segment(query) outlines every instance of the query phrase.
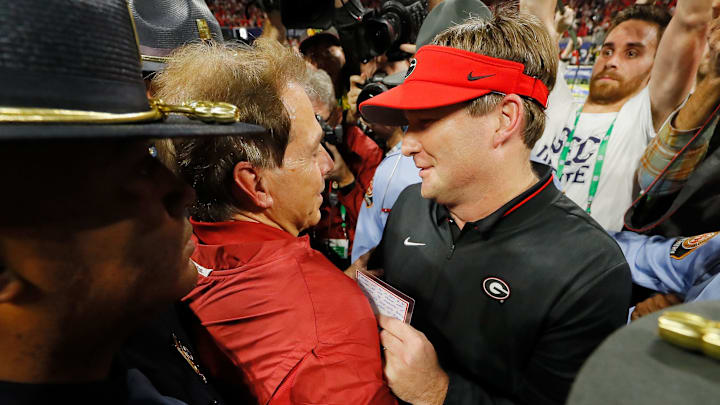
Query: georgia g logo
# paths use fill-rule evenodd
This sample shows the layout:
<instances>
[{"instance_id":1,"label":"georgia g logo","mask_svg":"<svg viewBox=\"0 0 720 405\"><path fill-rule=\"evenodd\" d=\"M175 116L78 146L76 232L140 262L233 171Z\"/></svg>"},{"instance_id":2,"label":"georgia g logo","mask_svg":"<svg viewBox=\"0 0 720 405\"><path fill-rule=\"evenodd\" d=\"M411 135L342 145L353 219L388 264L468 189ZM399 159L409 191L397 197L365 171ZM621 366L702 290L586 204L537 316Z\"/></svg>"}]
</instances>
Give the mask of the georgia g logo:
<instances>
[{"instance_id":1,"label":"georgia g logo","mask_svg":"<svg viewBox=\"0 0 720 405\"><path fill-rule=\"evenodd\" d=\"M487 277L483 282L483 288L486 294L492 298L501 302L502 304L510 295L510 289L506 282L496 277Z\"/></svg>"},{"instance_id":2,"label":"georgia g logo","mask_svg":"<svg viewBox=\"0 0 720 405\"><path fill-rule=\"evenodd\" d=\"M410 74L414 71L417 64L417 60L414 58L413 58L410 63L410 65L405 75L405 79L410 76Z\"/></svg>"}]
</instances>

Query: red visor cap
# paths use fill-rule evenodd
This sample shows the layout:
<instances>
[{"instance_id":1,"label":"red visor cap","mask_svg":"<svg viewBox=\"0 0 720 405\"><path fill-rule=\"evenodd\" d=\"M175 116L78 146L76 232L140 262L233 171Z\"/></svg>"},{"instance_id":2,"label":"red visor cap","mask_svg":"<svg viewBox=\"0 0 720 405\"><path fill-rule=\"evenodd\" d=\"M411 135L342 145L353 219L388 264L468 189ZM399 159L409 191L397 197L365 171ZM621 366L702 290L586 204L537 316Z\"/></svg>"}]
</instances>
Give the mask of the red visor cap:
<instances>
[{"instance_id":1,"label":"red visor cap","mask_svg":"<svg viewBox=\"0 0 720 405\"><path fill-rule=\"evenodd\" d=\"M370 122L395 126L408 125L403 110L415 110L436 108L469 101L492 92L504 94L515 94L531 98L540 104L544 109L547 105L548 89L540 80L524 74L524 64L517 62L495 58L455 48L432 45L426 45L420 49L413 60L403 83L362 103L359 108L363 117Z\"/></svg>"}]
</instances>

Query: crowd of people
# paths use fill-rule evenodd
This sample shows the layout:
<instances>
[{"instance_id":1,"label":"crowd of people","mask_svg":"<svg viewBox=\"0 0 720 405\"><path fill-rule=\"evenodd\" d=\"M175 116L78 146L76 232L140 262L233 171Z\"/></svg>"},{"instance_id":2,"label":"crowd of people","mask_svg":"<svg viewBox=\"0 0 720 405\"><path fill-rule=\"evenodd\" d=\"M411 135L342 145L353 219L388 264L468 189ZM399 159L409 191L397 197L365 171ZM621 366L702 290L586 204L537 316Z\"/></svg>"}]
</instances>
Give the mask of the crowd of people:
<instances>
[{"instance_id":1,"label":"crowd of people","mask_svg":"<svg viewBox=\"0 0 720 405\"><path fill-rule=\"evenodd\" d=\"M720 134L720 3L716 0L639 1L619 0L571 1L563 12L553 0L490 1L450 0L424 2L427 13L413 43L395 43L378 55L360 58L348 37L364 4L355 0L336 0L333 28L309 32L294 44L277 11L265 14L255 2L108 0L95 1L30 0L0 4L0 21L23 20L0 41L0 67L5 81L0 96L0 174L8 192L0 201L0 404L93 403L126 405L241 404L585 404L661 402L689 389L698 401L716 397L713 378L700 376L686 364L696 364L710 375L720 367L696 354L660 341L653 333L661 316L660 337L714 357L720 350L715 323L682 309L720 318ZM575 101L563 77L558 39L571 30L577 15L580 35L605 30L592 71L587 100ZM262 24L264 33L251 44L223 40L221 25ZM396 317L386 307L412 302L412 316ZM374 280L383 292L380 302L358 279ZM641 372L658 371L648 384L634 384Z\"/></svg>"},{"instance_id":2,"label":"crowd of people","mask_svg":"<svg viewBox=\"0 0 720 405\"><path fill-rule=\"evenodd\" d=\"M213 13L221 27L262 27L262 23L264 19L262 10L258 5L256 1L240 0L207 0L208 6Z\"/></svg>"}]
</instances>

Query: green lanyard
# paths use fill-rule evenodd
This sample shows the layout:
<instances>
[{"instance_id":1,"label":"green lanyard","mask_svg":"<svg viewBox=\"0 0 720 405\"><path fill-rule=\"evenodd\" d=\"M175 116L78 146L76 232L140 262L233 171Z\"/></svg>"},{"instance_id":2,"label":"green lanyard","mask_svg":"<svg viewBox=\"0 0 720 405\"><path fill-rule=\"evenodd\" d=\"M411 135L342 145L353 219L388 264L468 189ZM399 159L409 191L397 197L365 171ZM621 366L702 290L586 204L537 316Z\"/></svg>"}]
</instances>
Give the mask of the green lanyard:
<instances>
[{"instance_id":1,"label":"green lanyard","mask_svg":"<svg viewBox=\"0 0 720 405\"><path fill-rule=\"evenodd\" d=\"M596 195L600 177L605 159L606 152L609 139L612 132L617 115L616 115L601 142L599 147L588 196L586 212L591 215L591 206ZM558 160L557 176L560 182L561 181L566 161L582 110L581 107L577 112L573 127L566 140Z\"/></svg>"},{"instance_id":2,"label":"green lanyard","mask_svg":"<svg viewBox=\"0 0 720 405\"><path fill-rule=\"evenodd\" d=\"M341 217L342 221L341 226L342 227L345 239L349 239L348 238L345 219L346 217L346 209L344 205L340 203L340 209Z\"/></svg>"}]
</instances>

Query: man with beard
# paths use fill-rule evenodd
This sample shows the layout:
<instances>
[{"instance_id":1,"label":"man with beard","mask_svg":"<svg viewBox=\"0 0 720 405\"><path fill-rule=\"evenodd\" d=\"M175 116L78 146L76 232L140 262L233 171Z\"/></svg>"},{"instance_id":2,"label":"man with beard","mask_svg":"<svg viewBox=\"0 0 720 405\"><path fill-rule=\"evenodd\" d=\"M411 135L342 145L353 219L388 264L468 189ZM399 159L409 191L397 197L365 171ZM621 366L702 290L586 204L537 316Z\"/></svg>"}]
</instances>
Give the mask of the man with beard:
<instances>
[{"instance_id":1,"label":"man with beard","mask_svg":"<svg viewBox=\"0 0 720 405\"><path fill-rule=\"evenodd\" d=\"M589 97L585 103L572 105L570 94L565 95L566 107L554 106L556 113L549 117L550 124L533 151L534 156L552 166L564 192L606 229L616 232L622 228L624 211L629 207L637 189L634 175L645 148L672 111L683 101L691 89L704 46L707 27L712 17L711 0L679 0L673 19L664 9L653 6L635 5L620 12L613 21L592 73ZM553 123L564 122L561 132Z\"/></svg>"}]
</instances>

